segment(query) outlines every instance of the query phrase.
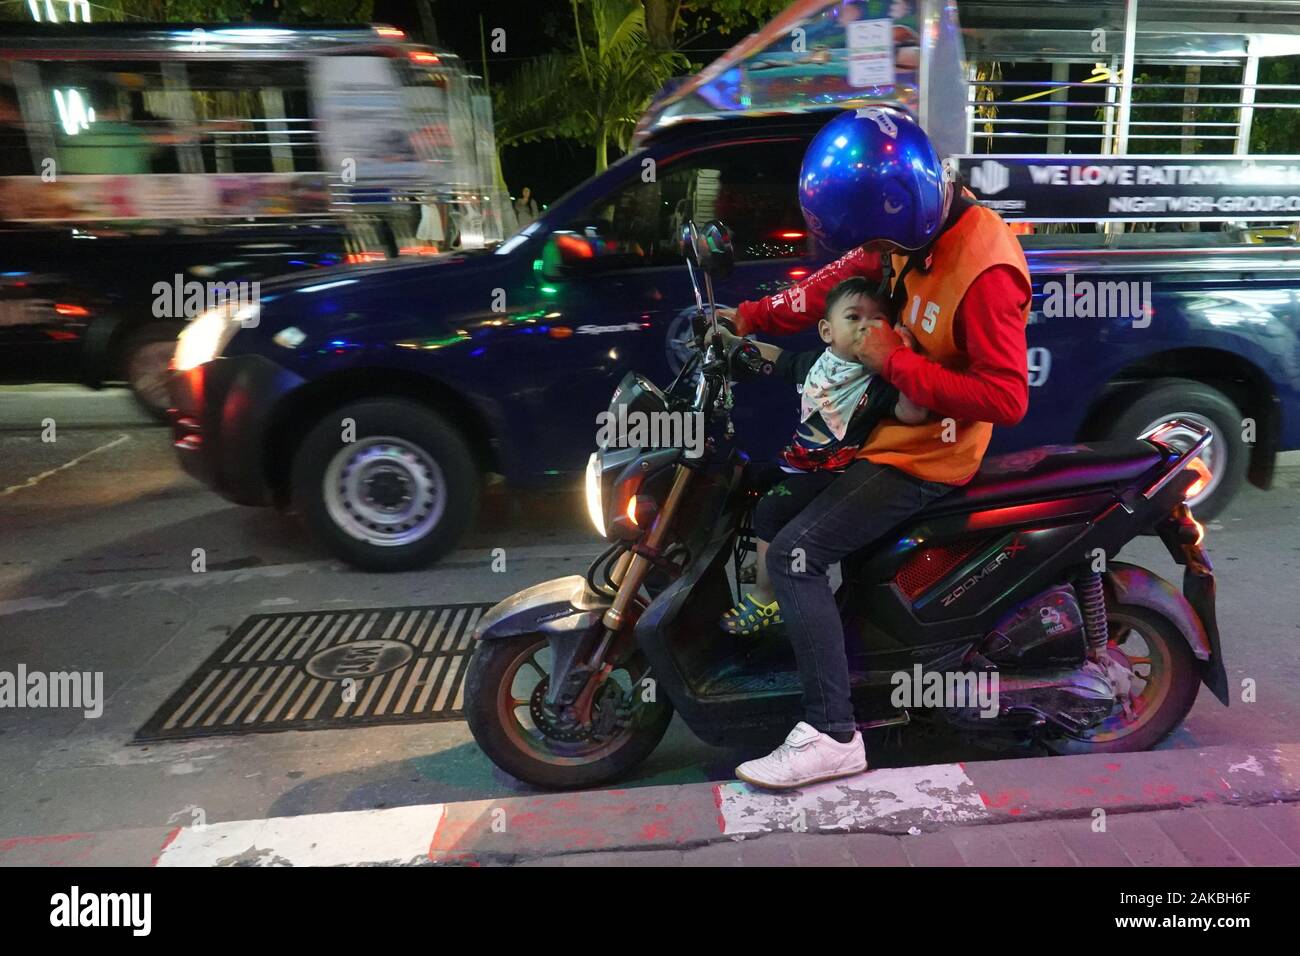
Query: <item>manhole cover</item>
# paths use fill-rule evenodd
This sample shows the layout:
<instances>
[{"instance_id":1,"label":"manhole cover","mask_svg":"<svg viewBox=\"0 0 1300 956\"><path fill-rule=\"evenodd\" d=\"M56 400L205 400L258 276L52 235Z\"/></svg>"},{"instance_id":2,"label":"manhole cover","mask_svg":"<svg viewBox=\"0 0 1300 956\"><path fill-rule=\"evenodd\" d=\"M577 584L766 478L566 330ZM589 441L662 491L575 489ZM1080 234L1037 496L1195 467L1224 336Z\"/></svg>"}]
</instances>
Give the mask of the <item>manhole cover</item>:
<instances>
[{"instance_id":1,"label":"manhole cover","mask_svg":"<svg viewBox=\"0 0 1300 956\"><path fill-rule=\"evenodd\" d=\"M330 647L313 655L307 662L304 669L312 676L325 680L342 680L346 678L372 677L394 670L409 661L415 653L411 645L398 641L377 640L345 643Z\"/></svg>"},{"instance_id":2,"label":"manhole cover","mask_svg":"<svg viewBox=\"0 0 1300 956\"><path fill-rule=\"evenodd\" d=\"M134 736L136 743L217 735L463 719L462 685L477 621L489 603L308 613L265 614L249 617L159 709Z\"/></svg>"}]
</instances>

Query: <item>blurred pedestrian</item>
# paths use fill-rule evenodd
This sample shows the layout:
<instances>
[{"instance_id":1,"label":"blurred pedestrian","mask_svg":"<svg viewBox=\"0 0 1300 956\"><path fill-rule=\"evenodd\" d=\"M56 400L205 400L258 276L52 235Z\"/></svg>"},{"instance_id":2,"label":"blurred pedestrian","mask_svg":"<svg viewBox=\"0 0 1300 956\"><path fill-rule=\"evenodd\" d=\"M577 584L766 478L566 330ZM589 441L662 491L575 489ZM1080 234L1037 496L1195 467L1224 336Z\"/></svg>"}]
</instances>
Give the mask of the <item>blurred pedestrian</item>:
<instances>
[{"instance_id":1,"label":"blurred pedestrian","mask_svg":"<svg viewBox=\"0 0 1300 956\"><path fill-rule=\"evenodd\" d=\"M537 202L533 199L530 187L524 186L519 197L515 200L513 204L518 224L521 229L537 219L539 210Z\"/></svg>"}]
</instances>

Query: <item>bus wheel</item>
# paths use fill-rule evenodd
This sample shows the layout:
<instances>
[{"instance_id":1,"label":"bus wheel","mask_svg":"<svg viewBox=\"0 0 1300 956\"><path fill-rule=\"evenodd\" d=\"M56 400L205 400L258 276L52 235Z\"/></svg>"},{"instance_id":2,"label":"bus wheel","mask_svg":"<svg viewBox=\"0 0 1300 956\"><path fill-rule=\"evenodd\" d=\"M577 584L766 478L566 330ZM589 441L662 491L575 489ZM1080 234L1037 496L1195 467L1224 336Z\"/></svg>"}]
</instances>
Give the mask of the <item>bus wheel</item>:
<instances>
[{"instance_id":1,"label":"bus wheel","mask_svg":"<svg viewBox=\"0 0 1300 956\"><path fill-rule=\"evenodd\" d=\"M134 398L141 409L158 421L166 421L169 404L168 383L172 374L169 367L176 345L176 339L181 326L177 323L151 323L129 334L122 348L120 367Z\"/></svg>"}]
</instances>

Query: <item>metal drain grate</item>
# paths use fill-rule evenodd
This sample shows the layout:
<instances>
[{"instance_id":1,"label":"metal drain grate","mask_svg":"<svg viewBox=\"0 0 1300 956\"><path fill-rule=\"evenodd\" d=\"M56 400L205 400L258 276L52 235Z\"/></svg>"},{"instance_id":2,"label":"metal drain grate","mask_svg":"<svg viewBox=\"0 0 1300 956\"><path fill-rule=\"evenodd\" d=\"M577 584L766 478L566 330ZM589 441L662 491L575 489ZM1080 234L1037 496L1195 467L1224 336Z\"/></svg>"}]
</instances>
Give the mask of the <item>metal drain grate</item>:
<instances>
[{"instance_id":1,"label":"metal drain grate","mask_svg":"<svg viewBox=\"0 0 1300 956\"><path fill-rule=\"evenodd\" d=\"M246 619L210 658L169 698L135 735L135 743L209 736L463 719L462 684L472 645L474 626L489 604L454 605L255 615Z\"/></svg>"}]
</instances>

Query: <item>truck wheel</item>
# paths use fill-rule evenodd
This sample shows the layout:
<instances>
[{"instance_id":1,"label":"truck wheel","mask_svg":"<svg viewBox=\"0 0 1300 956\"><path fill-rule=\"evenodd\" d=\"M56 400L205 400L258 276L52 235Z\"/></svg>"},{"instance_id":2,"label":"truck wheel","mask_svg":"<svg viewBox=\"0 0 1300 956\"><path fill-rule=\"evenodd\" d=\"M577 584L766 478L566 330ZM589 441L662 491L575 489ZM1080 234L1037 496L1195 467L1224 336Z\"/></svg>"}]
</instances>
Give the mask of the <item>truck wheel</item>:
<instances>
[{"instance_id":1,"label":"truck wheel","mask_svg":"<svg viewBox=\"0 0 1300 956\"><path fill-rule=\"evenodd\" d=\"M344 406L321 420L306 436L294 459L291 479L293 504L314 536L342 560L368 571L404 571L426 566L453 548L475 516L478 507L480 476L472 454L460 434L435 412L415 402L394 399L364 401Z\"/></svg>"},{"instance_id":2,"label":"truck wheel","mask_svg":"<svg viewBox=\"0 0 1300 956\"><path fill-rule=\"evenodd\" d=\"M1202 457L1213 475L1206 487L1189 501L1195 516L1204 519L1212 518L1223 510L1239 490L1247 472L1249 451L1242 438L1242 414L1234 403L1219 390L1197 381L1182 379L1165 379L1151 384L1138 393L1127 395L1124 407L1105 430L1105 437L1116 439L1133 438L1158 425L1180 418L1189 419L1212 430L1214 437ZM1170 443L1179 448L1189 447L1195 437L1191 432L1175 431L1169 435Z\"/></svg>"},{"instance_id":3,"label":"truck wheel","mask_svg":"<svg viewBox=\"0 0 1300 956\"><path fill-rule=\"evenodd\" d=\"M128 382L133 396L140 408L156 420L166 422L169 403L168 382L172 374L169 367L176 345L176 339L181 327L178 323L152 323L130 333L122 346L120 364L122 377Z\"/></svg>"}]
</instances>

